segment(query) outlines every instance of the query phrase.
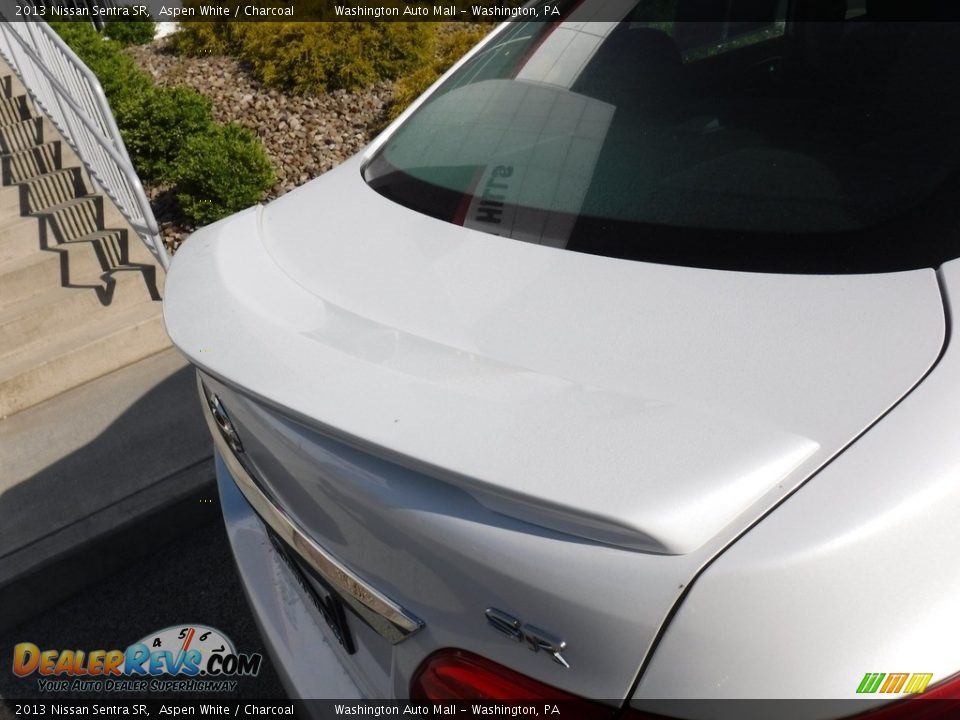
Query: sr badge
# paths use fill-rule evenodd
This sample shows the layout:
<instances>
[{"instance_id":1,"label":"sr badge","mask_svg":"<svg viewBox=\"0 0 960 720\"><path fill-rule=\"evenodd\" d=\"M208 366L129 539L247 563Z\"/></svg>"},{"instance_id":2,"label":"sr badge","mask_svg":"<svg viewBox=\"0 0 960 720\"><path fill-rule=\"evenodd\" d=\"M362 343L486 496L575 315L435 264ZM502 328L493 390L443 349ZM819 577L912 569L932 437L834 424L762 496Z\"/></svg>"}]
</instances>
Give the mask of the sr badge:
<instances>
[{"instance_id":1,"label":"sr badge","mask_svg":"<svg viewBox=\"0 0 960 720\"><path fill-rule=\"evenodd\" d=\"M549 654L553 661L569 669L570 666L561 654L566 647L565 641L541 629L529 624L525 624L519 619L495 608L488 608L485 613L488 622L494 629L516 642L526 641L528 649L534 652L544 651Z\"/></svg>"}]
</instances>

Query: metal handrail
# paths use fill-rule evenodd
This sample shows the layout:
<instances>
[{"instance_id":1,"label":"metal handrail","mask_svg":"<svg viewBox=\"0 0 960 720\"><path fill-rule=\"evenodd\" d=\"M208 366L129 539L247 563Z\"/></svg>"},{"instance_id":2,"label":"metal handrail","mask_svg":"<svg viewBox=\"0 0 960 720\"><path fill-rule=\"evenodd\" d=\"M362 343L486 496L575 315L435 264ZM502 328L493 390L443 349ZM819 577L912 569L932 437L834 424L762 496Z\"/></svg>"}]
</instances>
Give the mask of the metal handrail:
<instances>
[{"instance_id":1,"label":"metal handrail","mask_svg":"<svg viewBox=\"0 0 960 720\"><path fill-rule=\"evenodd\" d=\"M90 69L44 21L32 20L25 22L0 22L0 53L20 79L37 105L50 119L74 149L94 181L114 202L147 247L165 270L169 267L169 259L155 217L140 180L133 167L101 85Z\"/></svg>"}]
</instances>

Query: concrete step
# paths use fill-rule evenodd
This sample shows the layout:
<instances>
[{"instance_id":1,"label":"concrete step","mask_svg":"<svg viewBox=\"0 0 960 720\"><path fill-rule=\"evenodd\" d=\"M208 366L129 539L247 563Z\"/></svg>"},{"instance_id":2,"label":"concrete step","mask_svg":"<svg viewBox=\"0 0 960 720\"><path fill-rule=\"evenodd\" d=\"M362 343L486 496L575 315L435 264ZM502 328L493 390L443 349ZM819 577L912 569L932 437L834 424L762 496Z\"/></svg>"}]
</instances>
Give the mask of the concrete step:
<instances>
[{"instance_id":1,"label":"concrete step","mask_svg":"<svg viewBox=\"0 0 960 720\"><path fill-rule=\"evenodd\" d=\"M102 376L169 347L170 343L162 322L161 303L147 302L131 306L99 308L95 318L31 348L0 360L0 418L6 417L81 384Z\"/></svg>"},{"instance_id":2,"label":"concrete step","mask_svg":"<svg viewBox=\"0 0 960 720\"><path fill-rule=\"evenodd\" d=\"M123 274L131 274L139 278L138 282L142 282L144 292L153 300L160 300L162 291L163 272L157 272L155 260L140 238L131 229L106 229L59 244L52 249L59 252L71 252L76 248L87 245L93 250L102 271L98 277L109 282ZM73 270L69 267L70 284L88 286L97 282L83 279L92 277L82 274L80 265L77 275L73 276Z\"/></svg>"},{"instance_id":3,"label":"concrete step","mask_svg":"<svg viewBox=\"0 0 960 720\"><path fill-rule=\"evenodd\" d=\"M57 139L57 135L50 121L45 118L29 118L14 124L0 126L0 152L7 153L28 149L49 140Z\"/></svg>"},{"instance_id":4,"label":"concrete step","mask_svg":"<svg viewBox=\"0 0 960 720\"><path fill-rule=\"evenodd\" d=\"M101 323L104 318L99 310L115 303L134 303L149 299L141 273L134 272L117 272L109 281L109 292L102 290L100 284L94 288L64 287L52 288L0 309L0 360L19 354L31 352L37 344L46 342L84 324L95 325Z\"/></svg>"},{"instance_id":5,"label":"concrete step","mask_svg":"<svg viewBox=\"0 0 960 720\"><path fill-rule=\"evenodd\" d=\"M85 288L94 290L104 300L111 300L115 292L114 281L122 276L134 276L144 298L159 298L159 289L155 287L156 275L154 268L149 267L151 258L145 258L146 250L139 252L141 244L140 238L127 239L124 230L106 230L97 234L47 248L40 252L28 252L0 264L0 311L10 304L19 302L39 293L57 288Z\"/></svg>"},{"instance_id":6,"label":"concrete step","mask_svg":"<svg viewBox=\"0 0 960 720\"><path fill-rule=\"evenodd\" d=\"M100 277L105 272L115 270L115 274L137 272L141 275L144 289L148 296L156 298L162 293L163 273L157 272L155 260L140 238L127 227L101 230L60 242L57 221L41 215L22 217L8 202L4 209L0 207L0 275L4 276L0 289L0 306L32 293L29 286L33 279L14 280L8 270L21 267L29 268L40 289L60 285L101 288L104 292L109 291L110 280ZM62 264L62 271L54 270L52 264L34 266L28 255L48 255L57 253L70 255L59 260ZM0 202L11 191L16 188L0 188ZM87 245L91 248L78 254L73 246ZM44 278L42 267L52 268ZM95 258L100 266L91 264Z\"/></svg>"},{"instance_id":7,"label":"concrete step","mask_svg":"<svg viewBox=\"0 0 960 720\"><path fill-rule=\"evenodd\" d=\"M123 229L104 229L66 241L54 249L64 249L79 245L89 245L96 253L103 271L107 271L128 264L130 255L129 250L131 244L141 242L136 237L131 240L127 231Z\"/></svg>"},{"instance_id":8,"label":"concrete step","mask_svg":"<svg viewBox=\"0 0 960 720\"><path fill-rule=\"evenodd\" d=\"M4 72L0 78L0 96L8 98L24 94L27 94L28 90L14 73L10 72ZM7 71L8 69L1 59L0 62L0 71Z\"/></svg>"},{"instance_id":9,"label":"concrete step","mask_svg":"<svg viewBox=\"0 0 960 720\"><path fill-rule=\"evenodd\" d=\"M82 194L94 188L76 155L49 120L38 116L21 83L0 60L0 189L0 537L0 626L13 624L96 579L111 562L113 545L127 552L132 538L156 527L183 528L191 509L216 507L199 503L198 494L210 491L212 475L210 439L201 418L193 372L168 342L158 297L164 274L109 199Z\"/></svg>"},{"instance_id":10,"label":"concrete step","mask_svg":"<svg viewBox=\"0 0 960 720\"><path fill-rule=\"evenodd\" d=\"M21 209L21 203L19 186L0 186L0 227L11 221L15 220L23 216Z\"/></svg>"},{"instance_id":11,"label":"concrete step","mask_svg":"<svg viewBox=\"0 0 960 720\"><path fill-rule=\"evenodd\" d=\"M90 190L85 181L83 173L79 167L68 167L40 175L19 184L22 202L26 204L26 210L31 213L48 212L47 208L60 207L73 200L90 194Z\"/></svg>"},{"instance_id":12,"label":"concrete step","mask_svg":"<svg viewBox=\"0 0 960 720\"><path fill-rule=\"evenodd\" d=\"M27 216L44 218L48 230L53 232L52 240L61 242L94 232L105 227L125 227L127 223L125 219L103 195L95 194L90 190L93 186L81 167L69 167L44 174L14 185L0 186L0 229ZM108 215L107 206L111 211Z\"/></svg>"},{"instance_id":13,"label":"concrete step","mask_svg":"<svg viewBox=\"0 0 960 720\"><path fill-rule=\"evenodd\" d=\"M14 208L7 206L0 208L0 265L24 254L72 242L87 242L104 234L109 234L115 244L121 238L129 238L129 242L123 241L128 248L126 257L131 257L135 261L145 261L150 252L134 254L130 251L136 244L143 245L137 234L125 228L98 228L102 221L100 215L103 209L103 198L99 196L85 196L31 215L20 215ZM12 188L0 188L0 200L5 191Z\"/></svg>"},{"instance_id":14,"label":"concrete step","mask_svg":"<svg viewBox=\"0 0 960 720\"><path fill-rule=\"evenodd\" d=\"M0 185L0 417L7 416L168 347L159 302L163 277L152 258L109 199L99 194L76 156L48 119L39 117L19 80L9 75L0 60Z\"/></svg>"},{"instance_id":15,"label":"concrete step","mask_svg":"<svg viewBox=\"0 0 960 720\"><path fill-rule=\"evenodd\" d=\"M99 195L87 195L45 208L32 214L41 220L40 234L48 246L95 234L104 229L104 198Z\"/></svg>"},{"instance_id":16,"label":"concrete step","mask_svg":"<svg viewBox=\"0 0 960 720\"><path fill-rule=\"evenodd\" d=\"M0 155L0 181L5 185L11 185L27 181L38 176L58 170L64 167L62 163L63 156L62 149L63 143L59 141L50 141L25 150Z\"/></svg>"},{"instance_id":17,"label":"concrete step","mask_svg":"<svg viewBox=\"0 0 960 720\"><path fill-rule=\"evenodd\" d=\"M41 247L40 236L40 219L36 217L23 217L18 216L0 221L0 264L5 264L31 254L39 252Z\"/></svg>"},{"instance_id":18,"label":"concrete step","mask_svg":"<svg viewBox=\"0 0 960 720\"><path fill-rule=\"evenodd\" d=\"M26 95L19 95L14 97L4 97L0 98L0 126L14 125L28 119L32 116L31 110L28 104L28 99Z\"/></svg>"},{"instance_id":19,"label":"concrete step","mask_svg":"<svg viewBox=\"0 0 960 720\"><path fill-rule=\"evenodd\" d=\"M0 264L0 310L11 303L18 302L42 291L61 286L60 253L53 251L47 252L33 252Z\"/></svg>"}]
</instances>

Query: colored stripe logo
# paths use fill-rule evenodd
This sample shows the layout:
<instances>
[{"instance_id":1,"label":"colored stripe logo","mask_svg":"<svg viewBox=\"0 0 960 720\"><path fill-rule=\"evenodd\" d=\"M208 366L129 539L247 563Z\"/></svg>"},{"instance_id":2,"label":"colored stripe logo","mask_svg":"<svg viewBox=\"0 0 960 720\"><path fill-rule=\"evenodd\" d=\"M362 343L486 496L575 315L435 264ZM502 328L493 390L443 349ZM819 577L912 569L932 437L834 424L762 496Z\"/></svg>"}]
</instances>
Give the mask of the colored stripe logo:
<instances>
[{"instance_id":1,"label":"colored stripe logo","mask_svg":"<svg viewBox=\"0 0 960 720\"><path fill-rule=\"evenodd\" d=\"M932 679L932 673L872 673L868 672L864 676L856 690L857 694L888 693L922 693Z\"/></svg>"}]
</instances>

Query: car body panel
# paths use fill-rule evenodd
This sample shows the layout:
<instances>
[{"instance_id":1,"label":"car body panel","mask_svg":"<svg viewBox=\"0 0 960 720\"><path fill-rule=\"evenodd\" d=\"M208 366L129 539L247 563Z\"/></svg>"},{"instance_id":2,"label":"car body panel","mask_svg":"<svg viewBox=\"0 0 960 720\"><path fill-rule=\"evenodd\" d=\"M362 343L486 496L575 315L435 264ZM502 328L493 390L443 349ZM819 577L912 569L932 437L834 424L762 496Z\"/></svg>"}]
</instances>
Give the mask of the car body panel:
<instances>
[{"instance_id":1,"label":"car body panel","mask_svg":"<svg viewBox=\"0 0 960 720\"><path fill-rule=\"evenodd\" d=\"M936 663L938 677L958 666L952 649L929 652L937 621L952 634L946 600L958 594L952 577L934 575L956 545L945 525L958 508L947 486L951 464L952 372L935 366L947 332L940 292L933 269L881 275L791 276L672 267L589 256L495 237L417 214L378 195L361 180L361 165L445 81L442 77L356 159L280 199L197 231L179 251L168 279L165 316L172 337L231 411L258 479L297 521L359 576L425 621L424 629L395 646L381 643L351 616L359 652L349 656L335 641L269 540L265 527L217 461L225 519L248 599L292 697L405 697L417 665L438 647L462 647L565 691L614 702L629 698L643 668L633 704L688 697L850 697L862 672ZM484 620L492 606L563 637L570 670L499 635ZM916 498L904 475L911 465L929 473ZM917 602L917 588L902 583L929 583L932 592ZM925 455L918 466L908 439ZM928 422L944 421L922 438Z\"/></svg>"},{"instance_id":2,"label":"car body panel","mask_svg":"<svg viewBox=\"0 0 960 720\"><path fill-rule=\"evenodd\" d=\"M274 665L286 688L296 688L296 697L336 697L344 700L363 697L365 693L337 657L333 647L323 634L315 629L318 618L295 578L279 558L261 521L235 484L218 452L214 455L220 501L228 536L242 585L263 639L275 661ZM315 672L318 667L325 668L322 673Z\"/></svg>"},{"instance_id":3,"label":"car body panel","mask_svg":"<svg viewBox=\"0 0 960 720\"><path fill-rule=\"evenodd\" d=\"M627 698L643 659L684 588L702 566L910 390L936 360L944 339L943 309L933 270L873 276L775 276L690 269L605 259L497 238L414 214L389 202L363 185L356 160L274 203L268 213L255 208L199 231L180 249L167 280L165 316L171 336L223 400L262 479L307 529L354 571L427 623L425 629L389 650L378 646L338 660L370 686L363 692L403 697L418 662L439 646L463 647L569 692L610 700ZM495 607L566 639L569 670L498 635L484 620L487 607ZM684 476L668 472L677 456L687 457ZM739 473L750 476L744 492Z\"/></svg>"},{"instance_id":4,"label":"car body panel","mask_svg":"<svg viewBox=\"0 0 960 720\"><path fill-rule=\"evenodd\" d=\"M866 672L933 673L932 685L960 670L960 621L956 609L960 580L955 557L960 543L960 446L955 429L960 425L960 349L952 342L931 374L890 413L709 566L693 584L661 640L634 696L634 704L646 708L653 699L856 697L857 688ZM960 260L945 264L939 272L952 314L952 337L960 330L955 307L960 294Z\"/></svg>"},{"instance_id":5,"label":"car body panel","mask_svg":"<svg viewBox=\"0 0 960 720\"><path fill-rule=\"evenodd\" d=\"M690 572L690 558L637 553L568 536L495 513L459 488L309 428L203 372L203 384L218 395L244 443L244 459L279 506L287 508L296 522L376 589L424 621L424 628L400 643L359 643L357 654L349 655L333 641L319 617L305 633L317 631L327 638L340 663L362 680L363 694L370 697L404 697L415 668L428 654L441 647L463 647L557 687L608 700L622 700L633 683L641 654L633 643L610 644L600 641L619 633L649 640ZM568 643L564 654L571 670L506 638L487 625L485 610L493 606L559 636ZM347 620L352 632L363 631L362 623L352 614ZM305 693L302 682L289 685L291 692ZM324 697L320 688L300 697Z\"/></svg>"},{"instance_id":6,"label":"car body panel","mask_svg":"<svg viewBox=\"0 0 960 720\"><path fill-rule=\"evenodd\" d=\"M362 182L354 161L273 203L260 217L262 244L238 234L215 260L224 271L205 280L212 292L220 282L250 313L242 322L274 347L256 362L244 352L222 360L215 345L193 354L190 348L235 329L198 323L202 338L192 339L176 314L177 277L166 310L174 341L196 360L264 396L364 441L438 469L497 510L590 539L655 552L688 554L754 507L762 506L817 468L906 392L933 363L942 346L944 317L932 270L865 276L790 276L724 272L626 262L556 250L490 236L412 213L371 192ZM331 363L316 389L304 388L292 365L310 366L309 353L325 354ZM294 237L304 227L317 228L309 241ZM320 402L303 402L314 392Z\"/></svg>"}]
</instances>

